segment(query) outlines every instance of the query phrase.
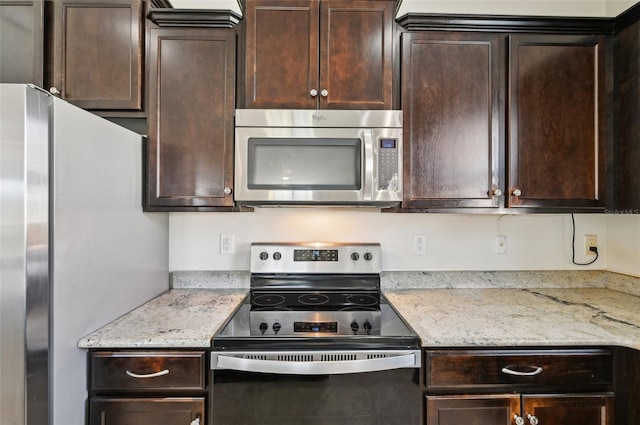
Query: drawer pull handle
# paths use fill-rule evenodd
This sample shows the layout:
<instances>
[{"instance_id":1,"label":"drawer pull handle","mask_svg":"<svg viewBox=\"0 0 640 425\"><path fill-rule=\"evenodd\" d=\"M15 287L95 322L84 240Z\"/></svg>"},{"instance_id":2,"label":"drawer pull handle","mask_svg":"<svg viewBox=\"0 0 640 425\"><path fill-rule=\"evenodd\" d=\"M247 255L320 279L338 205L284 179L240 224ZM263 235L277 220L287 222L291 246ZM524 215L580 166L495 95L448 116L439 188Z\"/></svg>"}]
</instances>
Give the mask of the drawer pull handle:
<instances>
[{"instance_id":1,"label":"drawer pull handle","mask_svg":"<svg viewBox=\"0 0 640 425\"><path fill-rule=\"evenodd\" d=\"M539 374L543 372L543 368L541 367L535 367L532 371L528 372L524 372L511 369L511 367L515 367L513 366L507 366L503 368L502 367L502 372L506 374L517 376L534 376Z\"/></svg>"},{"instance_id":2,"label":"drawer pull handle","mask_svg":"<svg viewBox=\"0 0 640 425\"><path fill-rule=\"evenodd\" d=\"M126 370L126 374L131 377L141 379L149 378L153 378L163 376L169 374L169 370L168 369L164 369L164 370L158 372L147 374L139 374Z\"/></svg>"}]
</instances>

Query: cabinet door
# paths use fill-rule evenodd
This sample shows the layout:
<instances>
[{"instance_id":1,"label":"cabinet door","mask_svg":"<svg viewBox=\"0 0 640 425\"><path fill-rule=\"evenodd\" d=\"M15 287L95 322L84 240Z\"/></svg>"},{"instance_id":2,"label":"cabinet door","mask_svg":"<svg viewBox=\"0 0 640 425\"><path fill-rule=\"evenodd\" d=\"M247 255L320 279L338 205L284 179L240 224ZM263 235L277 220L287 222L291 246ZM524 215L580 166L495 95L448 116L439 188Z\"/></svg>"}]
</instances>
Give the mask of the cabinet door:
<instances>
[{"instance_id":1,"label":"cabinet door","mask_svg":"<svg viewBox=\"0 0 640 425\"><path fill-rule=\"evenodd\" d=\"M515 394L500 394L494 395L440 396L426 396L426 425L461 425L465 424L490 425L512 425L514 421L514 415L520 414L520 396Z\"/></svg>"},{"instance_id":2,"label":"cabinet door","mask_svg":"<svg viewBox=\"0 0 640 425\"><path fill-rule=\"evenodd\" d=\"M182 425L188 425L195 419L200 418L200 423L204 424L205 403L204 398L91 398L90 403L90 418L89 425L120 425L143 424Z\"/></svg>"},{"instance_id":3,"label":"cabinet door","mask_svg":"<svg viewBox=\"0 0 640 425\"><path fill-rule=\"evenodd\" d=\"M364 1L322 0L320 8L321 35L320 40L320 107L332 109L392 109L393 70L393 31L394 1Z\"/></svg>"},{"instance_id":4,"label":"cabinet door","mask_svg":"<svg viewBox=\"0 0 640 425\"><path fill-rule=\"evenodd\" d=\"M316 109L318 95L313 96L310 90L318 90L318 0L246 0L246 63L245 86L245 108L301 108Z\"/></svg>"},{"instance_id":5,"label":"cabinet door","mask_svg":"<svg viewBox=\"0 0 640 425\"><path fill-rule=\"evenodd\" d=\"M164 29L152 28L150 32L149 63L149 136L147 154L147 210L156 207L166 210L184 211L184 207L228 207L233 205L232 187L233 169L233 118L235 103L235 31L219 29L168 28Z\"/></svg>"},{"instance_id":6,"label":"cabinet door","mask_svg":"<svg viewBox=\"0 0 640 425\"><path fill-rule=\"evenodd\" d=\"M142 0L54 0L53 41L49 85L58 89L62 98L82 108L101 110L142 110L142 98L143 41L142 32Z\"/></svg>"},{"instance_id":7,"label":"cabinet door","mask_svg":"<svg viewBox=\"0 0 640 425\"><path fill-rule=\"evenodd\" d=\"M485 34L431 33L405 33L403 37L402 85L404 120L404 207L499 207L502 199L498 191L503 183L501 163L504 159L504 65L504 36Z\"/></svg>"},{"instance_id":8,"label":"cabinet door","mask_svg":"<svg viewBox=\"0 0 640 425\"><path fill-rule=\"evenodd\" d=\"M14 0L10 1L0 0L0 83L31 83L39 86L43 86L43 67L44 1Z\"/></svg>"},{"instance_id":9,"label":"cabinet door","mask_svg":"<svg viewBox=\"0 0 640 425\"><path fill-rule=\"evenodd\" d=\"M605 162L606 116L605 103L607 90L605 74L606 42L604 38L588 36L512 35L510 41L510 81L509 188L508 207L530 207L603 209L605 205Z\"/></svg>"},{"instance_id":10,"label":"cabinet door","mask_svg":"<svg viewBox=\"0 0 640 425\"><path fill-rule=\"evenodd\" d=\"M615 36L614 57L616 62L614 80L616 97L615 112L617 133L616 138L616 145L613 162L616 168L615 178L613 186L615 193L614 212L640 214L640 151L640 92L640 41L640 20L634 24L621 31Z\"/></svg>"},{"instance_id":11,"label":"cabinet door","mask_svg":"<svg viewBox=\"0 0 640 425\"><path fill-rule=\"evenodd\" d=\"M557 425L613 425L614 421L613 408L613 403L614 399L612 394L592 394L588 395L522 395L523 418L528 419L532 419L528 416L536 417L540 425L550 424Z\"/></svg>"}]
</instances>

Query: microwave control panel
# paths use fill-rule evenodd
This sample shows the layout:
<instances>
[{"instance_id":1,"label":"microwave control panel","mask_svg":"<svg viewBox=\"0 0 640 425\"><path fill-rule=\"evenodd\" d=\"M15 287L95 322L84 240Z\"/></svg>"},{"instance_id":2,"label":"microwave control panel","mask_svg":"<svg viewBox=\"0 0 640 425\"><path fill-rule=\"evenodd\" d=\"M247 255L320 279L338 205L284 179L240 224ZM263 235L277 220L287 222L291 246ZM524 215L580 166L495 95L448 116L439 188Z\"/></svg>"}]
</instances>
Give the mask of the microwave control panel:
<instances>
[{"instance_id":1,"label":"microwave control panel","mask_svg":"<svg viewBox=\"0 0 640 425\"><path fill-rule=\"evenodd\" d=\"M398 140L394 138L380 138L379 143L378 172L378 190L398 190Z\"/></svg>"}]
</instances>

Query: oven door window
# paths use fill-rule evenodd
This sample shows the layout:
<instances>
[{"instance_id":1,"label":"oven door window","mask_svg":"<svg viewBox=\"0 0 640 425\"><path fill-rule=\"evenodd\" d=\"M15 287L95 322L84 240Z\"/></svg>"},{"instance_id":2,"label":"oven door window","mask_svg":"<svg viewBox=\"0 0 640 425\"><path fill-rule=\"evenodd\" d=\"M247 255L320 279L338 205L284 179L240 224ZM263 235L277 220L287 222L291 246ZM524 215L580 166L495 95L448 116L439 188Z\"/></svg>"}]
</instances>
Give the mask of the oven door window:
<instances>
[{"instance_id":1,"label":"oven door window","mask_svg":"<svg viewBox=\"0 0 640 425\"><path fill-rule=\"evenodd\" d=\"M360 190L362 185L361 170L361 140L356 138L253 138L248 139L248 189L278 190Z\"/></svg>"}]
</instances>

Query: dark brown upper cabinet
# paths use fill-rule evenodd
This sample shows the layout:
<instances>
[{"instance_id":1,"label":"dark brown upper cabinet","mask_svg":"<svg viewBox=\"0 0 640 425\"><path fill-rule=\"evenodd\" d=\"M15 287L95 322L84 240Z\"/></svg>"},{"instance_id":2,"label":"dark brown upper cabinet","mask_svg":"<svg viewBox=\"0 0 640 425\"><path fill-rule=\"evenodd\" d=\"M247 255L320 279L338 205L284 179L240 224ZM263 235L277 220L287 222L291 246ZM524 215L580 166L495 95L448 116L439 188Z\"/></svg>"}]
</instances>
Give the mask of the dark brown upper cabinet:
<instances>
[{"instance_id":1,"label":"dark brown upper cabinet","mask_svg":"<svg viewBox=\"0 0 640 425\"><path fill-rule=\"evenodd\" d=\"M394 1L296 0L247 0L245 7L246 37L245 108L368 109L391 109L393 84L393 45Z\"/></svg>"},{"instance_id":2,"label":"dark brown upper cabinet","mask_svg":"<svg viewBox=\"0 0 640 425\"><path fill-rule=\"evenodd\" d=\"M31 1L27 0L0 0L0 83L30 83L41 87L43 83L43 67L44 62L43 47L44 25L44 2L40 0Z\"/></svg>"},{"instance_id":3,"label":"dark brown upper cabinet","mask_svg":"<svg viewBox=\"0 0 640 425\"><path fill-rule=\"evenodd\" d=\"M48 36L50 42L49 51L47 88L51 88L64 99L82 108L93 110L104 110L141 111L143 107L143 54L144 50L143 33L143 0L53 0L52 10L48 10L51 23Z\"/></svg>"},{"instance_id":4,"label":"dark brown upper cabinet","mask_svg":"<svg viewBox=\"0 0 640 425\"><path fill-rule=\"evenodd\" d=\"M482 33L415 32L402 34L402 107L404 114L404 192L403 208L459 208L472 207L493 208L501 206L504 181L504 115L505 69L506 59L504 53L506 36Z\"/></svg>"},{"instance_id":5,"label":"dark brown upper cabinet","mask_svg":"<svg viewBox=\"0 0 640 425\"><path fill-rule=\"evenodd\" d=\"M171 28L150 28L149 53L149 93L146 201L145 210L168 211L204 210L233 206L233 119L235 104L235 80L236 32L230 29L170 27Z\"/></svg>"},{"instance_id":6,"label":"dark brown upper cabinet","mask_svg":"<svg viewBox=\"0 0 640 425\"><path fill-rule=\"evenodd\" d=\"M508 207L515 208L526 207L592 211L604 211L606 178L605 171L607 128L607 90L606 67L607 45L606 37L559 35L523 35L510 36L509 120Z\"/></svg>"},{"instance_id":7,"label":"dark brown upper cabinet","mask_svg":"<svg viewBox=\"0 0 640 425\"><path fill-rule=\"evenodd\" d=\"M616 139L613 161L616 167L613 187L615 199L611 213L640 214L640 159L640 77L640 22L636 22L616 35L615 50L615 94Z\"/></svg>"}]
</instances>

